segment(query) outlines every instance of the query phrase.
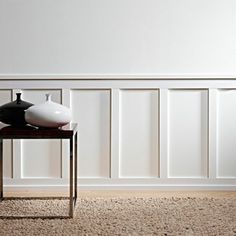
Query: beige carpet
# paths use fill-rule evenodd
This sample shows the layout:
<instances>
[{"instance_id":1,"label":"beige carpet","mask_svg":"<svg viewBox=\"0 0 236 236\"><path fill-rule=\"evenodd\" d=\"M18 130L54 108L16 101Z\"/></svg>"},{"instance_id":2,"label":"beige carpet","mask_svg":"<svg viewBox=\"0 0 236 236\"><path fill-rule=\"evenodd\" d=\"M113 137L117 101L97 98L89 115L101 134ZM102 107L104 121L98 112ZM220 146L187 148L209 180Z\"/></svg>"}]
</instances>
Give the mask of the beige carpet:
<instances>
[{"instance_id":1,"label":"beige carpet","mask_svg":"<svg viewBox=\"0 0 236 236\"><path fill-rule=\"evenodd\" d=\"M74 219L13 219L0 219L0 236L28 235L32 236L37 235L103 235L195 235L228 235L236 235L236 198L221 198L179 197L162 198L154 197L124 197L120 198L116 197L109 198L99 197L93 197L87 198L83 196L77 203L76 213ZM61 215L66 213L68 201L63 199L57 200L9 200L0 202L0 216L13 214L17 215L28 214L40 215L57 214Z\"/></svg>"}]
</instances>

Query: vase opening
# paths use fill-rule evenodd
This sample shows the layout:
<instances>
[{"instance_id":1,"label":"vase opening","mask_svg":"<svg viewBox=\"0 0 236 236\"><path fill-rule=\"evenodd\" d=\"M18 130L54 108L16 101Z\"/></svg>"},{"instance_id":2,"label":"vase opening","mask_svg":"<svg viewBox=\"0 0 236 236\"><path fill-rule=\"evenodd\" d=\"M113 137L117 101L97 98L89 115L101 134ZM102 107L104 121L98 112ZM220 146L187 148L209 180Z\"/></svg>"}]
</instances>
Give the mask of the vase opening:
<instances>
[{"instance_id":1,"label":"vase opening","mask_svg":"<svg viewBox=\"0 0 236 236\"><path fill-rule=\"evenodd\" d=\"M46 94L46 101L49 101L50 103L51 99L51 94Z\"/></svg>"},{"instance_id":2,"label":"vase opening","mask_svg":"<svg viewBox=\"0 0 236 236\"><path fill-rule=\"evenodd\" d=\"M16 93L17 98L16 102L17 100L17 104L20 104L21 102L21 93Z\"/></svg>"}]
</instances>

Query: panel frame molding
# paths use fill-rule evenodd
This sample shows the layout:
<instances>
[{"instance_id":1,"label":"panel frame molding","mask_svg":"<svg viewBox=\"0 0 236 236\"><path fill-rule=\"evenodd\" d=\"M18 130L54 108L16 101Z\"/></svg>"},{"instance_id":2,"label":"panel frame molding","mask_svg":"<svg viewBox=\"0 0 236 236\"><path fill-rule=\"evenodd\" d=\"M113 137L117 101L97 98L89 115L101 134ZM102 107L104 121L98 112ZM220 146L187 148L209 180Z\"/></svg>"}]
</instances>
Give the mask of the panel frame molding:
<instances>
[{"instance_id":1,"label":"panel frame molding","mask_svg":"<svg viewBox=\"0 0 236 236\"><path fill-rule=\"evenodd\" d=\"M157 118L156 122L157 128L156 133L157 143L156 141L157 149L158 149L156 155L157 153L156 159L157 157L157 165L158 163L157 172L158 172L156 176L146 176L148 177L142 176L122 176L120 171L121 161L121 157L120 155L121 151L119 148L119 178L122 179L128 179L132 178L139 179L156 179L160 178L160 145L159 147L160 141L160 89L158 88L137 88L127 87L125 88L120 88L119 91L120 95L120 99L121 99L122 98L121 93L124 91L148 91L152 91L157 93L157 105L156 109L157 113L158 113L156 118ZM121 103L122 103L119 99L119 129L119 142L121 142L121 125L122 127L121 120L121 108L122 110ZM120 143L119 146L120 147L121 147Z\"/></svg>"},{"instance_id":2,"label":"panel frame molding","mask_svg":"<svg viewBox=\"0 0 236 236\"><path fill-rule=\"evenodd\" d=\"M217 102L216 109L216 128L216 149L215 164L215 178L218 179L229 179L236 180L236 174L235 172L235 176L221 176L219 173L219 141L218 137L219 137L219 104L220 95L218 94L223 91L232 91L232 90L236 92L236 88L218 88L215 90L216 96L215 94ZM236 167L235 168L236 170Z\"/></svg>"},{"instance_id":3,"label":"panel frame molding","mask_svg":"<svg viewBox=\"0 0 236 236\"><path fill-rule=\"evenodd\" d=\"M112 130L111 132L112 126L111 122L112 120L112 88L108 88L104 87L100 88L96 88L89 86L91 87L82 88L75 86L77 87L69 88L71 89L66 88L70 91L70 105L69 103L68 107L72 108L72 92L75 91L108 91L109 93L109 104L110 102L109 111L110 109L109 116L110 121L109 123L109 127L110 131L109 134L110 138L109 143L109 173L108 177L102 177L89 176L83 177L85 176L80 176L79 179L84 180L82 179L97 180L105 180L108 178L110 179L111 177L111 172L112 166L114 161L111 155L112 153L112 139L113 139L111 135L112 135ZM78 145L79 143L79 139L80 135L78 131ZM79 155L78 156L79 158Z\"/></svg>"},{"instance_id":4,"label":"panel frame molding","mask_svg":"<svg viewBox=\"0 0 236 236\"><path fill-rule=\"evenodd\" d=\"M209 105L209 88L194 88L191 87L187 88L185 87L181 88L177 87L179 88L168 88L167 91L167 95L168 99L167 104L167 117L166 119L168 120L167 129L167 139L168 145L167 143L168 148L167 155L167 178L176 179L180 178L181 179L190 179L188 178L197 179L208 179L209 177L209 138L210 140L209 133L209 128L210 130L209 121L210 123L209 116L210 112ZM169 134L170 128L170 123L169 125L170 117L170 103L169 105L170 100L169 98L171 90L172 91L206 91L208 100L207 101L207 114L206 112L207 118L207 128L206 133L207 131L207 138L206 136L207 141L206 152L206 159L205 168L203 172L205 172L205 177L204 175L200 176L188 176L190 177L182 176L171 176L170 173L169 167L170 159L169 155L170 151L169 149L170 147L169 142L170 144L170 132Z\"/></svg>"}]
</instances>

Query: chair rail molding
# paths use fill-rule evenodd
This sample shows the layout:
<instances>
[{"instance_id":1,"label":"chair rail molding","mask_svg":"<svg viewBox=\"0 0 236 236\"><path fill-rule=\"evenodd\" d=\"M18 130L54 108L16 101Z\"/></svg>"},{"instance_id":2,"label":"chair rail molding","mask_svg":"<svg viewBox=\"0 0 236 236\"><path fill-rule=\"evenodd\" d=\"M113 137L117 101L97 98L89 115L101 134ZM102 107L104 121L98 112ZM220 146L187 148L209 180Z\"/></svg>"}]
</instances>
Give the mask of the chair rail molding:
<instances>
[{"instance_id":1,"label":"chair rail molding","mask_svg":"<svg viewBox=\"0 0 236 236\"><path fill-rule=\"evenodd\" d=\"M0 105L7 102L14 100L16 91L21 91L23 99L36 104L44 101L44 93L51 93L53 100L67 106L72 110L72 122L78 122L79 126L78 168L79 172L78 180L81 189L183 189L236 190L236 147L235 143L236 137L236 76L230 75L221 76L215 75L105 75L0 75ZM22 190L42 190L49 191L53 189L63 190L67 189L68 179L68 157L69 147L67 141L11 140L4 142L4 182L7 191Z\"/></svg>"},{"instance_id":2,"label":"chair rail molding","mask_svg":"<svg viewBox=\"0 0 236 236\"><path fill-rule=\"evenodd\" d=\"M53 79L51 80L70 79L80 80L89 79L95 79L102 80L106 79L110 80L117 79L135 79L133 80L142 79L140 80L147 79L178 79L176 80L183 79L191 80L198 79L214 79L212 80L221 79L236 79L236 74L201 74L197 73L169 74L170 73L162 74L143 74L137 73L139 74L0 74L0 80L11 79L16 80L14 79L25 80L33 80L37 79L46 80Z\"/></svg>"}]
</instances>

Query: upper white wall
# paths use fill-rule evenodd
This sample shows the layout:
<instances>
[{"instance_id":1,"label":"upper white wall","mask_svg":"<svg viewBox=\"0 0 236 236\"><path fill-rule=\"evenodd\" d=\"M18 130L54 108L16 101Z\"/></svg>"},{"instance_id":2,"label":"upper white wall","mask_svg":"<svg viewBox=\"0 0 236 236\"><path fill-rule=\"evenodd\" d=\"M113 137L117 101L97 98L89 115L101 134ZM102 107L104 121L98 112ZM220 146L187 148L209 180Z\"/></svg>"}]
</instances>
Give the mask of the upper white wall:
<instances>
[{"instance_id":1,"label":"upper white wall","mask_svg":"<svg viewBox=\"0 0 236 236\"><path fill-rule=\"evenodd\" d=\"M103 74L162 75L167 74L236 75L236 0L230 0L98 0L0 0L0 74Z\"/></svg>"}]
</instances>

